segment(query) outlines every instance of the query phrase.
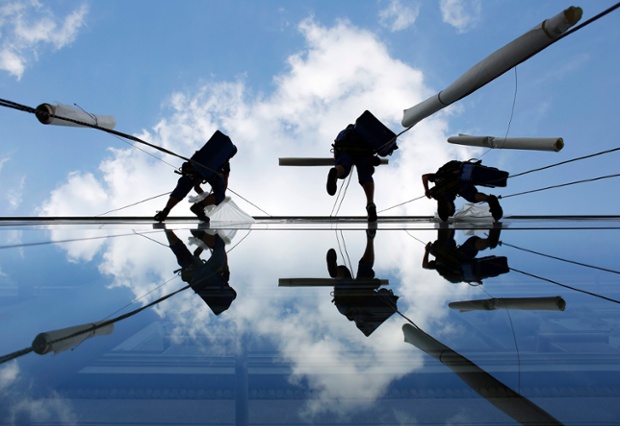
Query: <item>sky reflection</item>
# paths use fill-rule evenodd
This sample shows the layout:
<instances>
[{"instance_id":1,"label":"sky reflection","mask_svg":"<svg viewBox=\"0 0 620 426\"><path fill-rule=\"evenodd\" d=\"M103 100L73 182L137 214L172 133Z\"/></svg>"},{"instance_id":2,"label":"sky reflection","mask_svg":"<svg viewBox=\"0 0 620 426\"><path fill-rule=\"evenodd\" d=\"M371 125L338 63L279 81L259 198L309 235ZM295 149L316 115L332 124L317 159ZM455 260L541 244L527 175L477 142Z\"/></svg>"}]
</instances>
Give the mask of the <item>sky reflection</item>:
<instances>
[{"instance_id":1,"label":"sky reflection","mask_svg":"<svg viewBox=\"0 0 620 426\"><path fill-rule=\"evenodd\" d=\"M27 401L41 409L41 418L72 425L95 417L84 412L84 401L113 400L135 407L160 398L191 403L206 399L227 401L236 407L229 420L269 418L270 406L280 406L293 421L356 423L365 415L374 422L426 423L432 411L446 423L457 421L511 423L515 419L492 403L472 412L485 398L485 393L471 388L440 359L405 342L403 324L417 328L563 423L583 418L578 410L566 416L565 403L585 408L595 389L616 399L615 368L619 355L616 276L612 254L617 230L612 221L605 229L526 229L525 222L507 220L502 229L438 229L433 225L387 224L369 232L363 222L346 229L297 229L283 225L269 229L263 223L231 233L231 229L209 230L210 238L220 240L229 273L222 283L200 288L178 274L179 261L168 245L172 234L191 253L198 248L195 225L173 224L166 229L140 224L0 228L3 247L0 308L6 323L0 345L3 355L28 347L38 333L122 317L109 335L94 336L57 355L27 354L1 365L3 410L15 425ZM447 235L467 266L463 280L445 278L437 268L442 251L430 246ZM499 259L511 269L489 274L477 266ZM235 291L234 298L210 303L220 284ZM587 239L598 253L574 251L575 243ZM487 308L461 311L451 306L477 301ZM495 232L496 241L474 253L470 241L487 242ZM564 309L535 306L545 300L562 300ZM206 262L215 257L206 246L199 255ZM16 230L22 234L22 244L14 244ZM452 409L440 409L449 399ZM472 270L483 274L472 280ZM607 411L600 419L616 415Z\"/></svg>"}]
</instances>

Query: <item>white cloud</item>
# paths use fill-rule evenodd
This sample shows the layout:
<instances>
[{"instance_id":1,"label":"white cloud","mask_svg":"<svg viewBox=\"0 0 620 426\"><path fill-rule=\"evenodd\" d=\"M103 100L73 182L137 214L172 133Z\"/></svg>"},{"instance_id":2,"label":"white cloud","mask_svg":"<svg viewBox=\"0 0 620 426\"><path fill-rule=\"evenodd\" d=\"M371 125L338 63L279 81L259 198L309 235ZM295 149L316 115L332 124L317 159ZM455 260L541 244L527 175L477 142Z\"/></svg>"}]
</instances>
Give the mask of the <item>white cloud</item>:
<instances>
[{"instance_id":1,"label":"white cloud","mask_svg":"<svg viewBox=\"0 0 620 426\"><path fill-rule=\"evenodd\" d=\"M0 397L3 401L0 407L0 414L3 420L3 424L12 425L30 424L30 422L57 423L65 425L77 424L77 417L68 402L55 393L50 394L36 398L32 396L32 383L28 383L28 379L24 377L17 362L15 361L0 366Z\"/></svg>"},{"instance_id":2,"label":"white cloud","mask_svg":"<svg viewBox=\"0 0 620 426\"><path fill-rule=\"evenodd\" d=\"M306 49L289 58L287 71L275 77L276 90L268 96L251 94L243 81L210 82L189 93L174 93L169 100L170 114L151 129L138 136L150 142L187 156L200 147L217 128L228 134L240 150L231 163L230 189L273 215L328 215L335 201L325 193L326 168L277 167L278 157L330 157L331 144L336 134L368 108L393 130L399 131L402 110L429 96L420 71L391 57L383 44L371 33L342 21L329 29L307 19L298 26L306 41ZM41 213L70 215L97 214L172 190L178 176L172 173L172 168L136 150L112 150L112 157L101 164L102 179L96 179L91 173L75 172L45 203ZM399 138L400 149L390 159L392 166L378 168L375 176L377 184L376 201L379 209L397 204L422 192L418 177L430 167L437 167L450 157L470 158L463 149L445 144L447 126L438 113L437 118L429 119ZM363 193L354 178L340 214L365 214ZM151 215L163 207L164 201L159 199L127 209L122 214ZM431 202L395 209L392 214L431 212ZM252 214L263 214L232 194L238 204ZM187 202L174 209L173 214L189 214ZM168 162L179 163L178 159L166 157Z\"/></svg>"},{"instance_id":3,"label":"white cloud","mask_svg":"<svg viewBox=\"0 0 620 426\"><path fill-rule=\"evenodd\" d=\"M417 3L408 2L408 6L406 6L399 0L390 0L388 5L379 12L380 23L394 32L406 29L415 24L420 12L420 5Z\"/></svg>"},{"instance_id":4,"label":"white cloud","mask_svg":"<svg viewBox=\"0 0 620 426\"><path fill-rule=\"evenodd\" d=\"M468 31L475 27L479 21L481 12L481 4L480 0L441 0L440 5L443 21L448 24L454 27L461 33Z\"/></svg>"},{"instance_id":5,"label":"white cloud","mask_svg":"<svg viewBox=\"0 0 620 426\"><path fill-rule=\"evenodd\" d=\"M427 98L432 92L425 87L421 71L393 58L375 35L343 21L329 28L307 19L298 26L307 44L287 61L287 70L274 78L274 93L254 95L243 80L207 83L190 92L170 95L168 115L138 137L186 156L198 149L217 128L228 134L240 150L231 162L230 188L273 215L328 215L335 201L325 193L326 168L278 167L277 157L328 157L334 136L367 108L397 132L403 109ZM324 251L318 255L321 265L307 266L310 255L296 255L300 248L314 252L325 234L305 233L302 240L252 235L230 256L231 286L239 291L237 300L216 320L204 303L190 289L158 305L155 311L172 320L184 336L222 337L223 327L245 329L250 325L254 335L265 337L276 344L284 359L291 363L295 377L309 377L312 387L320 391L320 399L306 407L308 416L329 412L352 412L383 393L390 381L418 367L420 357L404 350L402 362L380 382L369 380L372 370L391 363L380 362L390 344L402 343L401 319L385 322L380 333L368 340L332 305L329 291L313 290L293 295L285 290L274 292L270 290L280 277L296 275L299 271L325 277ZM168 166L134 149L114 149L99 168L99 174L73 171L43 204L41 215L93 215L174 189L177 177ZM400 148L390 160L390 167L380 166L375 174L377 185L376 201L380 209L423 194L419 175L434 170L450 158L470 158L471 149L445 144L447 125L444 112L422 123L399 139ZM112 277L113 285L128 287L137 297L152 291L149 301L183 285L177 280L160 287L178 267L171 251L137 235L135 240L111 239L99 246L72 244L71 258L92 260L95 252L103 252L100 271ZM401 299L435 321L444 300L439 297L421 306L414 305L427 283L441 280L437 275L421 274L419 266L401 272L405 293ZM340 214L365 215L365 198L354 177ZM426 199L391 210L391 214L430 214L436 206ZM152 215L166 203L162 198L118 212L123 215ZM343 389L343 383L319 371L326 366L358 377L354 387ZM424 246L401 250L402 259L385 261L411 265L411 256L420 264ZM372 357L355 359L343 352L349 347L370 351ZM324 335L342 336L351 345L325 345ZM329 347L331 357L326 364L315 364L313 355L325 354ZM235 202L252 214L262 214L232 193ZM185 201L174 209L171 215L191 215ZM166 246L163 233L151 237ZM265 311L264 300L268 294L270 310ZM179 231L179 238L187 238L188 232ZM167 157L168 162L181 163Z\"/></svg>"},{"instance_id":6,"label":"white cloud","mask_svg":"<svg viewBox=\"0 0 620 426\"><path fill-rule=\"evenodd\" d=\"M2 36L0 44L0 68L20 79L28 66L32 61L36 61L40 50L48 46L56 50L60 49L72 43L83 26L89 8L84 4L64 17L57 17L50 8L36 0L30 1L14 1L4 2L0 7L0 32Z\"/></svg>"}]
</instances>

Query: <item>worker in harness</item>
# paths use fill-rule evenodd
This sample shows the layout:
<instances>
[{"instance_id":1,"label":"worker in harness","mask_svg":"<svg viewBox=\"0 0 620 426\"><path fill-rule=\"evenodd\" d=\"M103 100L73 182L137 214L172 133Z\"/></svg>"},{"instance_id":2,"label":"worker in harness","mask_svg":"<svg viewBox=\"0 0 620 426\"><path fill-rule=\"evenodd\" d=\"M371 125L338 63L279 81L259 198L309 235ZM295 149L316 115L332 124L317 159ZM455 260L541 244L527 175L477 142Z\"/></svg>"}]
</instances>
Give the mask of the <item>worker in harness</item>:
<instances>
[{"instance_id":1,"label":"worker in harness","mask_svg":"<svg viewBox=\"0 0 620 426\"><path fill-rule=\"evenodd\" d=\"M494 195L488 195L477 190L476 185L489 186L487 187L505 186L508 173L491 167L483 166L479 162L465 162L453 160L440 167L436 172L422 175L422 181L426 197L437 201L437 212L440 219L446 222L455 212L455 206L454 201L457 196L461 196L466 200L473 203L484 202L488 203L491 214L496 222L503 217L503 210L499 203L498 198ZM433 187L429 189L429 182L435 183Z\"/></svg>"},{"instance_id":2,"label":"worker in harness","mask_svg":"<svg viewBox=\"0 0 620 426\"><path fill-rule=\"evenodd\" d=\"M154 221L163 222L173 209L193 188L198 195L198 199L189 209L203 222L209 223L210 219L205 212L205 207L209 205L219 205L225 198L225 193L228 186L228 180L230 172L230 165L229 160L236 154L237 149L228 136L224 135L218 129L200 150L196 151L189 161L185 162L177 173L181 175L164 208L154 216ZM200 185L204 183L209 183L212 189L211 194L206 194Z\"/></svg>"}]
</instances>

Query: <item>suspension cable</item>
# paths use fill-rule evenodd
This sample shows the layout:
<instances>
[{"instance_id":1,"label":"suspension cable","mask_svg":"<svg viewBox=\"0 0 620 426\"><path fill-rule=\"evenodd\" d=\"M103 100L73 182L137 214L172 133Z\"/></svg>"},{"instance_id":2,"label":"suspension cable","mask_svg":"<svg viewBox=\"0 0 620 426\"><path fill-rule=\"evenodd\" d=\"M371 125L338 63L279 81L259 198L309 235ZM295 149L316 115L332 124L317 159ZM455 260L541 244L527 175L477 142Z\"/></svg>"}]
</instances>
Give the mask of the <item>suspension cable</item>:
<instances>
[{"instance_id":1,"label":"suspension cable","mask_svg":"<svg viewBox=\"0 0 620 426\"><path fill-rule=\"evenodd\" d=\"M607 175L594 178L587 179L560 184L522 192L508 195L501 195L497 198L503 199L517 196L546 190L568 186L581 183L592 182L611 178L620 177L620 174L610 174L612 175Z\"/></svg>"},{"instance_id":2,"label":"suspension cable","mask_svg":"<svg viewBox=\"0 0 620 426\"><path fill-rule=\"evenodd\" d=\"M196 161L159 146L150 143L132 135L111 129L88 123L78 120L61 116L51 113L47 113L50 117L55 118L76 124L82 126L100 130L118 137L127 139L146 145L162 152L176 157L189 162L203 168L216 174L221 175L219 171L210 168ZM0 106L6 107L34 114L37 115L38 109L0 98ZM265 211L238 194L228 187L227 190L236 195L268 216L272 216ZM154 157L165 163L171 165L160 158ZM142 201L143 202L149 199Z\"/></svg>"},{"instance_id":3,"label":"suspension cable","mask_svg":"<svg viewBox=\"0 0 620 426\"><path fill-rule=\"evenodd\" d=\"M531 173L544 170L569 163L584 159L595 157L601 155L615 152L620 150L620 147L614 148L583 156L574 158L542 167L530 170L513 175L510 175L509 178L513 178L525 175Z\"/></svg>"}]
</instances>

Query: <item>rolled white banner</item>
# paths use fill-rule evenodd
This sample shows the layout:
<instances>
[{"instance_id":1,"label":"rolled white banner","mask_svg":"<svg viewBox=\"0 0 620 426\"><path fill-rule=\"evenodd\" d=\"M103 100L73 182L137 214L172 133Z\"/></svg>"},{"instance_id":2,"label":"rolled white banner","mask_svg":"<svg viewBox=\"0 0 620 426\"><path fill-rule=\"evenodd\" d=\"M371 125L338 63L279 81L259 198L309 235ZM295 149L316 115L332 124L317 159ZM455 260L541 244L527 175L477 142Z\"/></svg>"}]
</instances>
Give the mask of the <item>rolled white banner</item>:
<instances>
[{"instance_id":1,"label":"rolled white banner","mask_svg":"<svg viewBox=\"0 0 620 426\"><path fill-rule=\"evenodd\" d=\"M41 124L77 127L84 127L95 126L112 130L116 126L116 121L114 117L109 115L98 115L90 113L76 107L59 103L55 106L47 103L43 103L37 107L35 115ZM66 118L73 121L65 120L59 117ZM85 122L86 126L79 124Z\"/></svg>"},{"instance_id":2,"label":"rolled white banner","mask_svg":"<svg viewBox=\"0 0 620 426\"><path fill-rule=\"evenodd\" d=\"M444 90L411 108L404 110L403 118L401 122L402 126L408 128L413 126L425 118L472 93L512 68L545 48L581 19L582 15L582 8L572 6L555 16L542 22L531 30L499 49L475 65Z\"/></svg>"},{"instance_id":3,"label":"rolled white banner","mask_svg":"<svg viewBox=\"0 0 620 426\"><path fill-rule=\"evenodd\" d=\"M564 146L563 138L559 137L555 138L505 138L501 137L497 138L492 136L476 136L461 134L448 138L448 142L454 144L470 146L484 147L496 149L538 150L539 151L550 151L559 152Z\"/></svg>"}]
</instances>

